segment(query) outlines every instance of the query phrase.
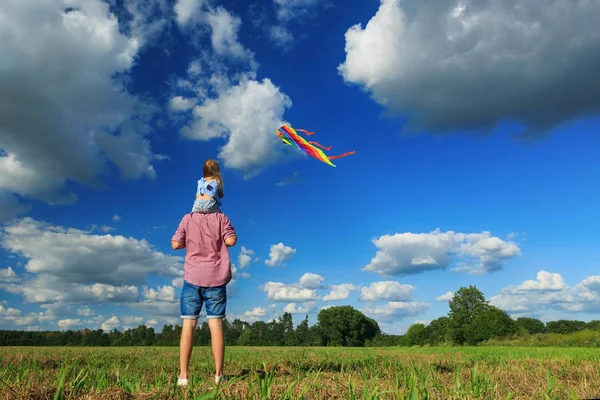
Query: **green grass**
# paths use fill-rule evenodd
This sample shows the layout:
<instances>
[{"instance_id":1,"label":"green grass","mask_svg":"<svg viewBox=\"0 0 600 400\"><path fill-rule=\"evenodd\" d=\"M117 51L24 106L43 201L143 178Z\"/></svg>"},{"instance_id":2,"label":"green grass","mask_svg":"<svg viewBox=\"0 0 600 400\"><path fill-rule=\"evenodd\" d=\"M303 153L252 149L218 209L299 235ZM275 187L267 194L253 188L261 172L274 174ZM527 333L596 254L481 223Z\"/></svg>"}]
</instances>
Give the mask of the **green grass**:
<instances>
[{"instance_id":1,"label":"green grass","mask_svg":"<svg viewBox=\"0 0 600 400\"><path fill-rule=\"evenodd\" d=\"M600 393L600 349L536 347L494 347L456 348L290 348L268 347L229 347L226 351L226 373L235 375L233 380L217 387L212 380L214 373L210 347L195 347L192 357L190 386L185 390L177 387L178 347L146 347L112 348L8 347L0 348L0 398L57 399L93 399L112 398L167 399L174 398L197 399L461 399L581 399L598 397Z\"/></svg>"}]
</instances>

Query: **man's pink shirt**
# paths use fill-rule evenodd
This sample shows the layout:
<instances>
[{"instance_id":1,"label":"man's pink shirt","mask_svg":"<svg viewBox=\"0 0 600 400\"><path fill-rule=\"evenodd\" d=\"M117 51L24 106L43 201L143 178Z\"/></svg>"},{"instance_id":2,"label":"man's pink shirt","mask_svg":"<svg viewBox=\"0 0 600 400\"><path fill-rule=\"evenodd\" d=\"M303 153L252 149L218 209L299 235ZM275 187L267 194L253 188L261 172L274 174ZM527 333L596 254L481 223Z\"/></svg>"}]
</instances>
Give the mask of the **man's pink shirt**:
<instances>
[{"instance_id":1,"label":"man's pink shirt","mask_svg":"<svg viewBox=\"0 0 600 400\"><path fill-rule=\"evenodd\" d=\"M236 235L235 230L227 216L221 212L213 213L194 213L186 214L182 219L172 239L186 248L184 271L184 279L192 285L207 287L215 287L229 283L232 277L230 255L224 239Z\"/></svg>"}]
</instances>

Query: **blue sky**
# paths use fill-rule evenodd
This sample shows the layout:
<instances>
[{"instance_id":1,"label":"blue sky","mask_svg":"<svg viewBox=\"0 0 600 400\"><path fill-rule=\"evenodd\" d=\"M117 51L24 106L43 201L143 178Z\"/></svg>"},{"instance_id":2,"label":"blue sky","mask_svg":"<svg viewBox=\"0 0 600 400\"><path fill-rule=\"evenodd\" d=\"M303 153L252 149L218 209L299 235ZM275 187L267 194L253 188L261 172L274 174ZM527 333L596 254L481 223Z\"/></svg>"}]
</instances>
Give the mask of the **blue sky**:
<instances>
[{"instance_id":1,"label":"blue sky","mask_svg":"<svg viewBox=\"0 0 600 400\"><path fill-rule=\"evenodd\" d=\"M170 250L170 239L182 216L191 209L202 164L209 157L220 161L225 181L224 212L231 218L240 239L231 251L236 278L230 285L229 318L267 321L290 310L297 324L307 312L313 324L321 307L350 304L378 321L385 332L402 334L414 321L429 321L448 313L447 299L462 286L477 285L493 303L517 317L598 319L600 311L599 238L595 228L600 219L600 163L597 159L600 96L597 60L588 57L600 49L600 36L591 24L600 14L600 5L573 2L565 10L554 0L542 15L534 3L521 9L493 0L476 5L457 1L362 1L349 6L333 0L203 1L80 0L50 3L34 0L26 2L11 1L0 12L0 51L7 56L0 63L0 329L130 328L145 323L160 330L165 323L178 323L178 303L184 253ZM278 142L275 131L283 122L315 132L314 139L338 154L353 150L357 153L335 161L335 169Z\"/></svg>"}]
</instances>

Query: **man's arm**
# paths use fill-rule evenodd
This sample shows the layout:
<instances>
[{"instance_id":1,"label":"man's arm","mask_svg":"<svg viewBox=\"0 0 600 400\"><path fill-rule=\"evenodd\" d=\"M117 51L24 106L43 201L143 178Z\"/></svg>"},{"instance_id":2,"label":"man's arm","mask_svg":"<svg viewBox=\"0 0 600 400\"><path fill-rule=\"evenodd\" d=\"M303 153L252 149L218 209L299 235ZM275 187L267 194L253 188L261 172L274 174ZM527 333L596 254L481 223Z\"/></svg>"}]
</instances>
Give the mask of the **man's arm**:
<instances>
[{"instance_id":1,"label":"man's arm","mask_svg":"<svg viewBox=\"0 0 600 400\"><path fill-rule=\"evenodd\" d=\"M230 236L226 238L225 239L225 243L227 247L231 247L235 245L237 241L237 236Z\"/></svg>"},{"instance_id":2,"label":"man's arm","mask_svg":"<svg viewBox=\"0 0 600 400\"><path fill-rule=\"evenodd\" d=\"M223 225L222 223L223 235L224 241L227 247L231 247L235 245L237 241L237 235L235 230L231 223L231 222L227 216L223 214Z\"/></svg>"},{"instance_id":3,"label":"man's arm","mask_svg":"<svg viewBox=\"0 0 600 400\"><path fill-rule=\"evenodd\" d=\"M173 250L176 250L185 248L185 241L186 237L185 226L185 221L188 215L187 215L182 218L182 219L178 227L171 240L171 243Z\"/></svg>"}]
</instances>

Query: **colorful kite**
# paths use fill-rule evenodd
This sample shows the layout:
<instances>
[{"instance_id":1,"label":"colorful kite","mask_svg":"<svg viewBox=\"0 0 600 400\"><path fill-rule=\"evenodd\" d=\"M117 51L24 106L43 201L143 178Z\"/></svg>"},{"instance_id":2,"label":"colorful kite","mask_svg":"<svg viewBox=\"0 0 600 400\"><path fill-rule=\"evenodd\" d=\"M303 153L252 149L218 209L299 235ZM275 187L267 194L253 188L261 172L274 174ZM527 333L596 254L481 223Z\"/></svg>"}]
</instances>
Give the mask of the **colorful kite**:
<instances>
[{"instance_id":1,"label":"colorful kite","mask_svg":"<svg viewBox=\"0 0 600 400\"><path fill-rule=\"evenodd\" d=\"M308 141L299 135L297 131L303 132L309 136L314 134L314 132L309 132L302 129L295 129L286 124L280 127L277 131L277 135L281 138L282 142L291 146L295 145L299 149L317 159L334 167L336 167L330 160L344 157L356 153L353 151L344 153L340 155L332 156L327 156L321 149L329 151L332 146L326 147L316 142Z\"/></svg>"}]
</instances>

